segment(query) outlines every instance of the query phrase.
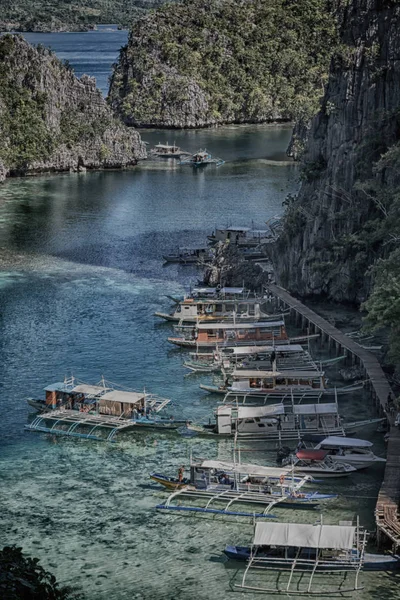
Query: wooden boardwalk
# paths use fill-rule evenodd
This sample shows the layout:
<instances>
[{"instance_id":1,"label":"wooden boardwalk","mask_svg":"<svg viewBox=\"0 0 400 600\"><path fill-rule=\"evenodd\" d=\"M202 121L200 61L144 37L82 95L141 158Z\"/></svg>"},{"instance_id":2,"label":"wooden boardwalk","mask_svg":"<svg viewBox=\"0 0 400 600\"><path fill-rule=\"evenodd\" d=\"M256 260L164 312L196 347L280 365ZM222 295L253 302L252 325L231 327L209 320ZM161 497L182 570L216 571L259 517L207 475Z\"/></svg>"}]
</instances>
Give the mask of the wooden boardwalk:
<instances>
[{"instance_id":1,"label":"wooden boardwalk","mask_svg":"<svg viewBox=\"0 0 400 600\"><path fill-rule=\"evenodd\" d=\"M390 434L387 451L387 460L383 480L378 497L375 512L378 540L384 535L391 540L395 547L400 546L400 522L398 509L400 502L400 430L394 426L394 416L386 413L385 409L391 388L377 358L370 352L362 347L356 342L344 334L325 319L306 306L299 300L293 297L284 289L274 284L268 284L268 290L276 297L294 314L299 315L316 332L320 332L322 336L326 336L335 343L338 350L342 349L347 355L352 357L353 361L358 362L364 371L369 383L372 395L375 401L380 414L387 416L391 425Z\"/></svg>"}]
</instances>

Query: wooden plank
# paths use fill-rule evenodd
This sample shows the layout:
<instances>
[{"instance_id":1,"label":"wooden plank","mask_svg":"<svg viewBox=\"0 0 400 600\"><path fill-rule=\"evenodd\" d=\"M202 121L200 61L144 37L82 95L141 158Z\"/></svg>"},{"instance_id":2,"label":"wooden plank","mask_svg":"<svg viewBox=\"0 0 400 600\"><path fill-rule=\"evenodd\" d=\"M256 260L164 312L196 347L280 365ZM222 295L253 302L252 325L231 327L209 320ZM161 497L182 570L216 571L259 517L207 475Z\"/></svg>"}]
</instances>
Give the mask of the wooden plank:
<instances>
[{"instance_id":1,"label":"wooden plank","mask_svg":"<svg viewBox=\"0 0 400 600\"><path fill-rule=\"evenodd\" d=\"M400 431L394 427L394 416L385 412L387 400L392 390L377 358L367 350L337 329L325 319L306 306L299 300L291 296L286 290L274 284L268 284L268 290L311 324L317 327L333 340L359 359L368 376L375 396L379 401L382 412L386 414L391 426L387 452L387 461L383 480L378 497L375 512L377 528L391 539L396 546L400 546L400 523L398 511L400 500Z\"/></svg>"}]
</instances>

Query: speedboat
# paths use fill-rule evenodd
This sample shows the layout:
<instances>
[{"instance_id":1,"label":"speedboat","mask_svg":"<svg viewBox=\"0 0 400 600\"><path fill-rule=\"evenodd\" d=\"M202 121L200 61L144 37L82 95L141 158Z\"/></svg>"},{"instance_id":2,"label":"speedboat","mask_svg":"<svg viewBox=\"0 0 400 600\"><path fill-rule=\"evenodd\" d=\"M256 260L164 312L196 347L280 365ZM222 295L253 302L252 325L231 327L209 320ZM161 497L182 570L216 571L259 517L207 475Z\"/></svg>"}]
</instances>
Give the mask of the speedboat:
<instances>
[{"instance_id":1,"label":"speedboat","mask_svg":"<svg viewBox=\"0 0 400 600\"><path fill-rule=\"evenodd\" d=\"M326 438L315 446L315 450L322 450L327 453L331 461L337 464L348 464L359 470L363 469L378 463L385 463L386 459L376 456L371 449L373 443L366 440L343 437L331 436Z\"/></svg>"},{"instance_id":2,"label":"speedboat","mask_svg":"<svg viewBox=\"0 0 400 600\"><path fill-rule=\"evenodd\" d=\"M292 464L295 473L298 474L315 476L319 478L333 478L347 476L356 471L356 468L347 463L340 463L333 461L331 456L324 450L309 450L300 450L295 454L284 460L282 464Z\"/></svg>"}]
</instances>

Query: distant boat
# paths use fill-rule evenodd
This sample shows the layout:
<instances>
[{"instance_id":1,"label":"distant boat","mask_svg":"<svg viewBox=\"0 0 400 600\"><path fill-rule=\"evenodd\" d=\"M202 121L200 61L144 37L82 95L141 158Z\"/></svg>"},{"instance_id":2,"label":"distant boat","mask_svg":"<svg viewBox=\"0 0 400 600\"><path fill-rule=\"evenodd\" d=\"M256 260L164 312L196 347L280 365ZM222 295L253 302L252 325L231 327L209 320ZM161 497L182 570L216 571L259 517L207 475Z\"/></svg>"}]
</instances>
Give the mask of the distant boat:
<instances>
[{"instance_id":1,"label":"distant boat","mask_svg":"<svg viewBox=\"0 0 400 600\"><path fill-rule=\"evenodd\" d=\"M207 247L195 247L191 248L179 248L177 253L168 255L163 255L164 262L170 263L191 264L201 262L199 261L211 260L212 256L212 251Z\"/></svg>"},{"instance_id":2,"label":"distant boat","mask_svg":"<svg viewBox=\"0 0 400 600\"><path fill-rule=\"evenodd\" d=\"M151 155L163 158L176 158L180 159L182 155L186 155L189 153L182 151L180 147L175 145L176 144L170 145L167 143L165 144L157 144L150 152Z\"/></svg>"},{"instance_id":3,"label":"distant boat","mask_svg":"<svg viewBox=\"0 0 400 600\"><path fill-rule=\"evenodd\" d=\"M217 166L223 165L225 161L219 158L213 158L211 154L205 149L204 150L200 149L193 155L181 160L181 164L188 164L197 167L204 166L208 164L214 164Z\"/></svg>"}]
</instances>

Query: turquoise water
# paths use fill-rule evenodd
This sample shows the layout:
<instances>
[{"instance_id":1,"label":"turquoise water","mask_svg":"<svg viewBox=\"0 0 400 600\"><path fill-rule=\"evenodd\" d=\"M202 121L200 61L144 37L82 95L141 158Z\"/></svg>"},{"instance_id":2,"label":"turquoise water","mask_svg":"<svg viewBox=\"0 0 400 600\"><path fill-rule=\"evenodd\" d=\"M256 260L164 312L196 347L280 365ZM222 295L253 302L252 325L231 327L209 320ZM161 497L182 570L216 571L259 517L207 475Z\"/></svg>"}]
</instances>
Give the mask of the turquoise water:
<instances>
[{"instance_id":1,"label":"turquoise water","mask_svg":"<svg viewBox=\"0 0 400 600\"><path fill-rule=\"evenodd\" d=\"M83 380L96 382L102 377L139 389L145 388L173 399L171 414L201 422L208 419L218 399L200 392L199 383L208 379L196 376L185 377L182 361L185 355L165 341L172 329L153 318L154 310L168 310L170 304L165 294L182 294L199 276L193 267L162 266L161 255L179 246L203 242L216 223L263 226L265 220L280 211L284 197L298 188L297 168L280 163L290 136L290 129L252 126L194 132L143 132L143 138L151 144L173 139L188 151L206 146L212 153L227 160L223 167L194 171L169 161L144 162L131 171L62 175L10 181L0 188L0 439L1 515L0 544L16 543L35 556L63 582L81 589L88 600L212 600L261 596L231 591L242 571L222 558L221 552L226 543L248 543L252 532L251 523L206 516L180 517L160 514L153 508L167 495L151 485L148 474L154 470L175 474L179 465L188 464L191 454L212 458L231 459L230 441L146 432L123 436L113 445L25 433L23 427L29 417L26 396L42 396L43 387L72 373ZM342 495L323 509L324 521L332 523L359 514L363 524L373 529L373 509L383 470L377 468L345 480L325 484L323 490L336 490ZM398 598L398 578L390 574L363 574L364 591L352 596L369 600ZM342 413L351 420L373 415L371 403L362 393L340 401ZM282 519L314 522L320 514L280 510L277 514ZM274 465L275 453L264 449L242 453L247 459ZM377 454L384 454L382 437L372 431L362 432L375 441ZM59 34L79 37L80 42L93 39L92 34ZM88 70L91 75L98 58L93 52ZM338 377L333 369L328 374L333 383ZM67 46L71 53L78 37Z\"/></svg>"}]
</instances>

